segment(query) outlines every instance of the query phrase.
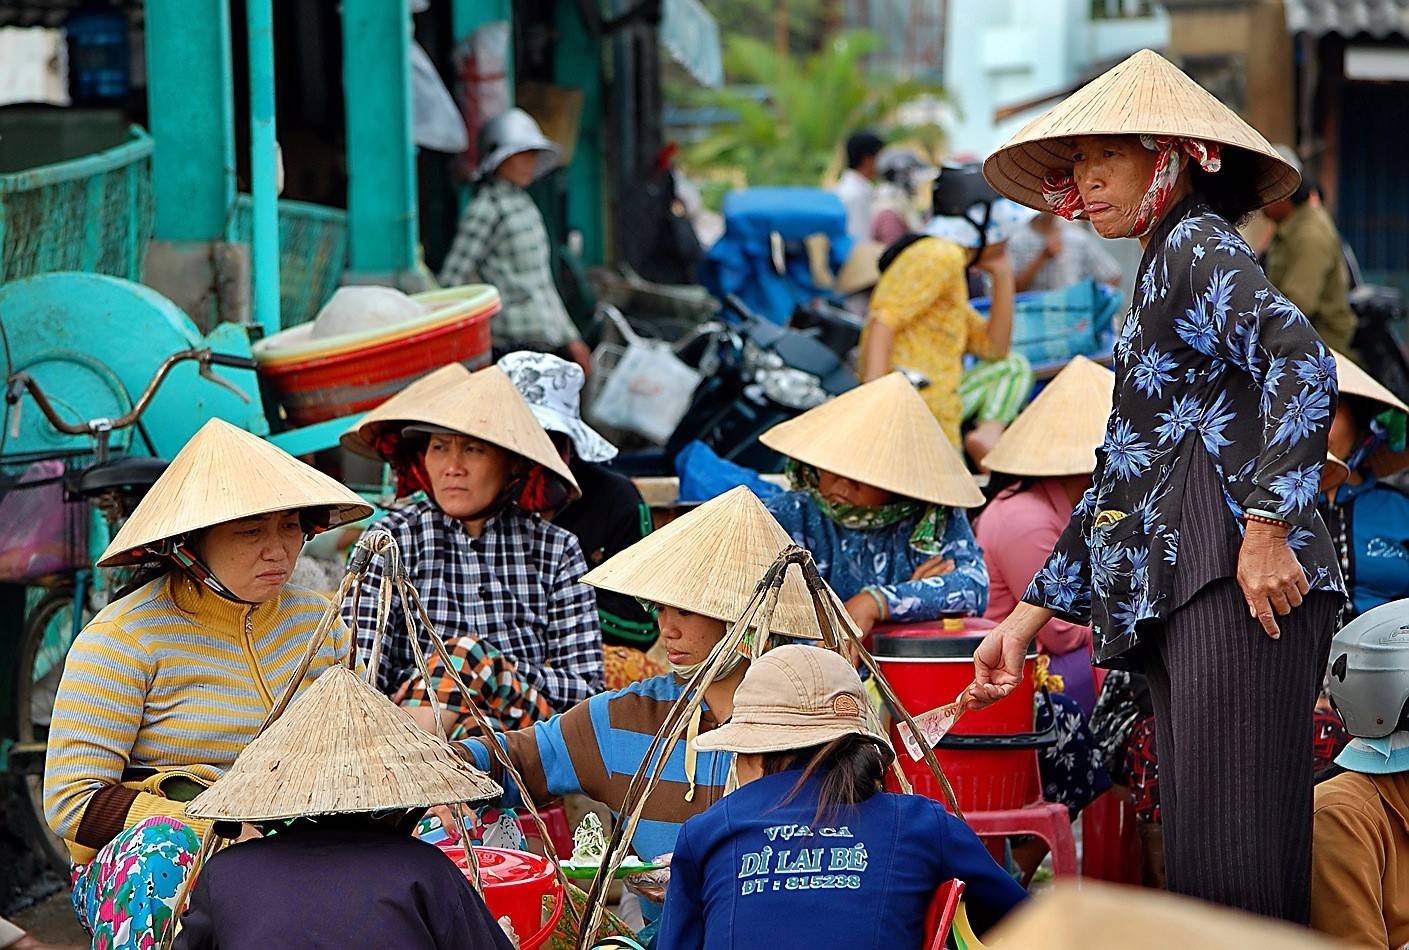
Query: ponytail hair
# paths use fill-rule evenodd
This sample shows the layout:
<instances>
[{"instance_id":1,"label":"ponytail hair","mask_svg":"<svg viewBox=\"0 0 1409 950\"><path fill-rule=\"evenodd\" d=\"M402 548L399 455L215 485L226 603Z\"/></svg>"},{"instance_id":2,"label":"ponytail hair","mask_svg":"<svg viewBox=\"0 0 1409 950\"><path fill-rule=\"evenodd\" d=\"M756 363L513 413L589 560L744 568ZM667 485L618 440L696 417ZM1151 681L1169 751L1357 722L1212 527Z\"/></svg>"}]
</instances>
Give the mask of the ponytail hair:
<instances>
[{"instance_id":1,"label":"ponytail hair","mask_svg":"<svg viewBox=\"0 0 1409 950\"><path fill-rule=\"evenodd\" d=\"M804 772L779 806L791 803L815 774L823 779L817 809L813 819L814 824L834 819L841 812L867 800L883 788L885 772L894 759L893 751L870 737L859 734L848 734L820 746L764 754L762 767L765 775L801 768Z\"/></svg>"}]
</instances>

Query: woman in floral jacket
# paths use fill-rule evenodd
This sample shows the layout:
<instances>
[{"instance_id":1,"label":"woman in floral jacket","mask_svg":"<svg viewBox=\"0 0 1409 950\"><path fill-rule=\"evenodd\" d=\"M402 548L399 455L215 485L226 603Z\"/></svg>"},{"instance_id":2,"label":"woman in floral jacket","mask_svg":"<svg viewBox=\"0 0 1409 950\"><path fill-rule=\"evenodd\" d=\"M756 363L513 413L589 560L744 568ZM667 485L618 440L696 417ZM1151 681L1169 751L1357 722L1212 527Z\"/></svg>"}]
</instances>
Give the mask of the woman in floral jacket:
<instances>
[{"instance_id":1,"label":"woman in floral jacket","mask_svg":"<svg viewBox=\"0 0 1409 950\"><path fill-rule=\"evenodd\" d=\"M1302 314L1270 285L1232 223L1296 187L1297 175L1257 133L1165 60L1143 50L1028 126L986 162L986 174L1001 194L1070 217L1086 215L1104 237L1137 237L1145 248L1135 297L1117 343L1113 408L1092 486L1019 606L976 651L976 705L997 700L1013 688L1027 643L1053 615L1092 625L1096 664L1144 668L1156 711L1167 884L1170 890L1304 924L1308 914L1312 788L1311 720L1320 674L1344 590L1329 536L1315 506L1337 384L1334 359Z\"/></svg>"}]
</instances>

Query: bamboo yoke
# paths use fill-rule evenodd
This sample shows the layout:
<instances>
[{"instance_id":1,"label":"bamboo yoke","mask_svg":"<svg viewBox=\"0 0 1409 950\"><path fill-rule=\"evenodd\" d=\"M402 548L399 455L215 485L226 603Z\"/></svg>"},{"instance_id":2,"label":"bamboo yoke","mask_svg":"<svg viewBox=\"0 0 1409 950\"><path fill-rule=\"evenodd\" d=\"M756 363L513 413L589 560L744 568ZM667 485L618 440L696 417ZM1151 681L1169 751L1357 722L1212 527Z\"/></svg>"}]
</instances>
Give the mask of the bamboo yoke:
<instances>
[{"instance_id":1,"label":"bamboo yoke","mask_svg":"<svg viewBox=\"0 0 1409 950\"><path fill-rule=\"evenodd\" d=\"M850 658L854 653L871 673L889 712L907 724L916 736L921 734L909 712L904 709L876 662L841 616L808 551L795 545L785 548L760 580L752 598L672 706L616 811L618 815L606 854L587 894L585 918L569 899L566 906L578 930L576 950L591 950L601 925L610 884L627 853L645 803L658 784L666 763L702 701L704 688L718 674L734 651L743 651L753 660L767 650L770 626L786 573L794 565L802 572L822 632L823 646ZM340 605L351 594L355 617L360 585L374 557L383 557L386 565L378 595L376 630L365 675L369 682L378 667L393 595L401 598L407 634L419 673L429 679L427 658L416 629L420 624L445 672L467 697L474 695L451 662L444 643L422 605L420 596L407 577L396 542L387 531L374 529L366 533L353 550L345 576L313 634L301 662L260 728L261 734L284 714L324 641L341 617ZM473 703L466 703L489 751L520 792L563 888L570 887L545 824L513 762L496 739L492 725ZM203 864L225 841L212 826L204 835L199 851L174 905L172 921L159 944L162 950L172 947L181 915ZM929 745L921 743L924 759L941 786L950 810L962 819L955 795ZM430 701L440 739L447 740L439 700L431 690ZM473 847L465 847L472 884L480 890L479 870ZM901 790L911 794L911 785L897 762L891 766ZM460 805L452 807L459 833L469 845ZM349 651L348 668L356 670L356 649Z\"/></svg>"}]
</instances>

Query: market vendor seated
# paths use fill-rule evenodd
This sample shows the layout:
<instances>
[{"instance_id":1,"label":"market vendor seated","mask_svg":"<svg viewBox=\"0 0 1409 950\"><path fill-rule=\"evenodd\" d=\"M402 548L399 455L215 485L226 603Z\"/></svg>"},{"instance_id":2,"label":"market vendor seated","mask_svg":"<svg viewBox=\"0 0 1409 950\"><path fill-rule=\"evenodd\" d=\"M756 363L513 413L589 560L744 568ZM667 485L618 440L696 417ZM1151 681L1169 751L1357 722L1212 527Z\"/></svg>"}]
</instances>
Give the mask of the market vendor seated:
<instances>
[{"instance_id":1,"label":"market vendor seated","mask_svg":"<svg viewBox=\"0 0 1409 950\"><path fill-rule=\"evenodd\" d=\"M587 569L577 539L568 531L541 519L536 512L557 509L579 493L574 478L507 375L493 366L473 374L454 363L414 383L367 415L356 429L344 436L344 446L383 457L396 471L399 497L425 492L376 524L396 539L410 581L465 679L474 679L482 707L505 728L523 727L583 700L602 688L602 643L592 590L580 582ZM388 610L388 634L375 669L374 684L388 695L402 695L415 670L414 652L398 597ZM385 558L371 564L356 596L343 603L344 618L355 627L361 657L371 658ZM447 678L429 685L448 707L460 705L459 688ZM416 624L421 650L431 650L429 635ZM429 707L416 712L430 726Z\"/></svg>"},{"instance_id":2,"label":"market vendor seated","mask_svg":"<svg viewBox=\"0 0 1409 950\"><path fill-rule=\"evenodd\" d=\"M585 580L601 589L643 599L657 607L662 640L674 672L596 696L545 723L502 735L499 740L526 781L532 798L540 804L565 795L582 794L611 806L619 806L652 738L683 691L686 678L694 674L749 602L766 570L792 542L747 488L736 488L674 521L592 571ZM740 654L705 691L703 705L669 759L660 783L647 800L631 846L638 858L657 862L673 850L679 825L723 796L733 756L696 750L696 740L725 722L733 712L733 695L748 664ZM773 615L772 634L812 640L820 636L815 611L798 568L790 568ZM507 784L480 739L463 742L466 756L506 787L505 805L518 805L518 792ZM658 916L659 906L649 901L643 908L648 921Z\"/></svg>"},{"instance_id":3,"label":"market vendor seated","mask_svg":"<svg viewBox=\"0 0 1409 950\"><path fill-rule=\"evenodd\" d=\"M1329 687L1331 700L1352 739L1335 761L1345 771L1315 787L1311 880L1310 925L1349 946L1372 948L1402 947L1409 943L1409 771L1409 646L1402 633L1409 621L1409 600L1401 600L1368 610L1337 633L1331 644Z\"/></svg>"},{"instance_id":4,"label":"market vendor seated","mask_svg":"<svg viewBox=\"0 0 1409 950\"><path fill-rule=\"evenodd\" d=\"M174 950L253 950L376 946L409 950L510 950L514 945L459 867L441 849L413 838L410 832L427 807L451 800L472 802L496 795L499 787L458 758L447 743L418 729L408 716L348 669L330 671L247 748L218 782L189 805L190 813L219 824L216 833L238 822L277 832L218 852L202 866Z\"/></svg>"},{"instance_id":5,"label":"market vendor seated","mask_svg":"<svg viewBox=\"0 0 1409 950\"><path fill-rule=\"evenodd\" d=\"M580 396L585 380L580 366L550 354L521 351L506 355L495 364L508 375L568 465L583 495L554 511L544 513L545 518L575 534L590 569L642 539L651 530L651 513L631 480L604 467L618 453L615 447L580 418ZM605 646L606 685L611 689L662 671L644 656L657 639L656 621L635 599L599 589L596 602Z\"/></svg>"},{"instance_id":6,"label":"market vendor seated","mask_svg":"<svg viewBox=\"0 0 1409 950\"><path fill-rule=\"evenodd\" d=\"M823 577L842 598L851 617L865 635L879 622L907 623L940 619L943 614L981 614L987 604L989 576L964 509L981 505L984 498L933 415L903 375L895 372L842 395L764 433L762 443L788 457L795 490L768 500L767 507L796 543L810 550Z\"/></svg>"},{"instance_id":7,"label":"market vendor seated","mask_svg":"<svg viewBox=\"0 0 1409 950\"><path fill-rule=\"evenodd\" d=\"M369 516L372 510L355 493L255 436L215 419L207 423L171 461L99 560L100 567L138 564L135 589L108 605L80 632L67 656L50 726L44 778L45 816L73 855L73 907L95 946L123 950L152 947L152 934L163 932L207 822L184 817L185 804L201 788L217 780L259 731L275 697L284 692L329 604L324 597L286 583L309 535ZM348 661L353 648L348 630L339 623L328 635L300 681L300 691L326 670Z\"/></svg>"},{"instance_id":8,"label":"market vendor seated","mask_svg":"<svg viewBox=\"0 0 1409 950\"><path fill-rule=\"evenodd\" d=\"M940 885L953 878L966 882L965 900L974 924L983 931L1026 898L1025 892L995 863L974 831L931 798L883 791L884 777L895 755L884 734L872 726L862 681L844 658L829 650L785 644L755 661L737 690L731 722L698 738L699 749L734 753L740 789L683 825L677 836L659 946L671 950L725 950L729 948L834 946L851 950L885 950L926 946L926 913Z\"/></svg>"}]
</instances>

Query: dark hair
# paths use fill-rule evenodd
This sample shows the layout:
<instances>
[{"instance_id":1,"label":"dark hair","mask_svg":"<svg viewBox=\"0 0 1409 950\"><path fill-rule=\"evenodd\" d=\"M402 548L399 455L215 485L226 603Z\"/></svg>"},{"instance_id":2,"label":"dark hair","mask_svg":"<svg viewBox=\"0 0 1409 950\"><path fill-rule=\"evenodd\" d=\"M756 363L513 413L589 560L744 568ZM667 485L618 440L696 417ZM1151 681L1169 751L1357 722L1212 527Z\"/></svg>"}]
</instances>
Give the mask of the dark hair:
<instances>
[{"instance_id":1,"label":"dark hair","mask_svg":"<svg viewBox=\"0 0 1409 950\"><path fill-rule=\"evenodd\" d=\"M898 258L906 249L926 236L922 233L910 233L899 238L885 249L879 257L877 263L878 272L883 274Z\"/></svg>"},{"instance_id":2,"label":"dark hair","mask_svg":"<svg viewBox=\"0 0 1409 950\"><path fill-rule=\"evenodd\" d=\"M995 472L990 474L989 480L984 492L989 499L1020 494L1032 488L1040 480L1034 477Z\"/></svg>"},{"instance_id":3,"label":"dark hair","mask_svg":"<svg viewBox=\"0 0 1409 950\"><path fill-rule=\"evenodd\" d=\"M869 131L858 131L849 136L845 144L846 157L848 168L855 169L866 159L878 155L884 147L884 143L880 137Z\"/></svg>"},{"instance_id":4,"label":"dark hair","mask_svg":"<svg viewBox=\"0 0 1409 950\"><path fill-rule=\"evenodd\" d=\"M1188 163L1192 190L1200 195L1213 211L1236 227L1244 222L1250 214L1264 204L1259 196L1257 159L1244 150L1230 147L1222 151L1222 168L1216 173L1206 172L1193 162Z\"/></svg>"},{"instance_id":5,"label":"dark hair","mask_svg":"<svg viewBox=\"0 0 1409 950\"><path fill-rule=\"evenodd\" d=\"M764 754L762 767L765 775L802 768L804 773L779 805L786 805L795 799L809 779L816 774L822 775L822 785L813 824L829 819L842 809L860 804L882 789L885 771L894 759L893 752L870 737L851 733L820 746Z\"/></svg>"}]
</instances>

